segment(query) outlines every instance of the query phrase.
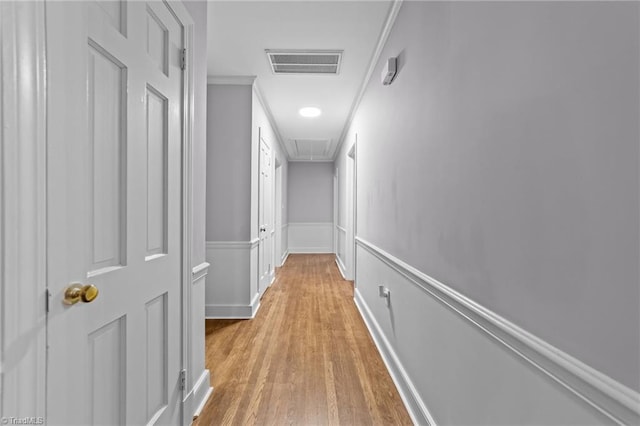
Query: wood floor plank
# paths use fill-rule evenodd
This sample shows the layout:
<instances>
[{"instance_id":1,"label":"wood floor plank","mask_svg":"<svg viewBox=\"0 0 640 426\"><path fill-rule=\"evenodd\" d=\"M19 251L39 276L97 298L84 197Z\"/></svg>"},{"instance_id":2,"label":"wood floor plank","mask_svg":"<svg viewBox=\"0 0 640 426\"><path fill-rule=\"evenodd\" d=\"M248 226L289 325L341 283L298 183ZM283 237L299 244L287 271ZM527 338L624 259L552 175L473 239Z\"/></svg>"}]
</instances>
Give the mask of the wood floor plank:
<instances>
[{"instance_id":1,"label":"wood floor plank","mask_svg":"<svg viewBox=\"0 0 640 426\"><path fill-rule=\"evenodd\" d=\"M254 320L206 320L206 366L211 371L214 393L193 425L410 425L411 421L396 389L354 304L352 283L342 279L336 266L334 255L290 255L285 266L278 271L276 281L263 297L260 309Z\"/></svg>"}]
</instances>

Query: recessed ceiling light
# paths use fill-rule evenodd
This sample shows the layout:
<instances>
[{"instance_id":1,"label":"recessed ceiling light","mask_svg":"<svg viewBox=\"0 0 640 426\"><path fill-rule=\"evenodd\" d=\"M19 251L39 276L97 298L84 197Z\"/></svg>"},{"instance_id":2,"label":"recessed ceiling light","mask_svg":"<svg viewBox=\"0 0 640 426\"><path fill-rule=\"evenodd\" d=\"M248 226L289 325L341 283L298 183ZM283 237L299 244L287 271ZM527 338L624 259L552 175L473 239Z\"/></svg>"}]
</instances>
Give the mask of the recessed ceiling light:
<instances>
[{"instance_id":1,"label":"recessed ceiling light","mask_svg":"<svg viewBox=\"0 0 640 426\"><path fill-rule=\"evenodd\" d=\"M308 117L310 118L317 117L321 115L321 111L319 108L315 107L304 107L299 110L299 114L304 117Z\"/></svg>"}]
</instances>

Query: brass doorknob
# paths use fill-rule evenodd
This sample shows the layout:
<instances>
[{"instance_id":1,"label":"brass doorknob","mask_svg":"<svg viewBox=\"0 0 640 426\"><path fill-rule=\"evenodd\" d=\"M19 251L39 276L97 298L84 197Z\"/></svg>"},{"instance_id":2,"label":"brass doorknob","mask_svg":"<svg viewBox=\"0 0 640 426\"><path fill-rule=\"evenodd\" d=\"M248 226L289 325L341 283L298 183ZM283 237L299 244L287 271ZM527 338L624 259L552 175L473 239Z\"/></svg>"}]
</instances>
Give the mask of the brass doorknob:
<instances>
[{"instance_id":1,"label":"brass doorknob","mask_svg":"<svg viewBox=\"0 0 640 426\"><path fill-rule=\"evenodd\" d=\"M70 305L76 304L76 303L81 301L87 303L89 303L96 299L100 291L94 285L88 284L84 285L80 283L73 283L66 288L64 295L64 303Z\"/></svg>"}]
</instances>

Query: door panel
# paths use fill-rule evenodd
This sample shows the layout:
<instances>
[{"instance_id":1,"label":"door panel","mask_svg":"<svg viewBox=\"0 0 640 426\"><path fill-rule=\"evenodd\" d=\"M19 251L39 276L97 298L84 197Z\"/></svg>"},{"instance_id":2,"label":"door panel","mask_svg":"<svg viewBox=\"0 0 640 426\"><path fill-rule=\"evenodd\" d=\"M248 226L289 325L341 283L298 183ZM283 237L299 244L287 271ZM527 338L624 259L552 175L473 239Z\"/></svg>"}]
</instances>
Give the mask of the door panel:
<instances>
[{"instance_id":1,"label":"door panel","mask_svg":"<svg viewBox=\"0 0 640 426\"><path fill-rule=\"evenodd\" d=\"M271 155L271 148L260 134L260 160L259 165L260 169L259 206L259 219L260 223L259 230L259 293L262 295L271 282L271 275L273 247L272 241L273 219L272 211L273 199L273 186L272 182L273 178L273 167Z\"/></svg>"},{"instance_id":2,"label":"door panel","mask_svg":"<svg viewBox=\"0 0 640 426\"><path fill-rule=\"evenodd\" d=\"M100 12L104 14L106 19L110 25L126 37L126 6L124 0L96 0L96 2L100 8Z\"/></svg>"},{"instance_id":3,"label":"door panel","mask_svg":"<svg viewBox=\"0 0 640 426\"><path fill-rule=\"evenodd\" d=\"M90 396L89 407L91 408L90 417L92 424L123 424L127 418L125 410L126 404L125 398L126 392L126 343L125 334L126 330L125 317L120 317L89 334L89 363L90 381L89 388Z\"/></svg>"},{"instance_id":4,"label":"door panel","mask_svg":"<svg viewBox=\"0 0 640 426\"><path fill-rule=\"evenodd\" d=\"M167 74L168 61L167 30L161 19L157 17L153 10L149 7L147 7L147 34L146 39L147 53L160 71Z\"/></svg>"},{"instance_id":5,"label":"door panel","mask_svg":"<svg viewBox=\"0 0 640 426\"><path fill-rule=\"evenodd\" d=\"M166 254L166 243L167 225L166 221L167 213L166 195L167 161L166 157L168 136L166 133L168 117L168 100L152 87L148 85L146 89L147 165L147 248L146 253L148 257L160 254Z\"/></svg>"},{"instance_id":6,"label":"door panel","mask_svg":"<svg viewBox=\"0 0 640 426\"><path fill-rule=\"evenodd\" d=\"M47 2L48 92L48 284L51 295L48 323L47 414L48 424L176 424L180 422L181 316L181 166L183 98L181 60L183 29L165 2L52 2ZM64 304L65 289L72 283L93 284L100 292L91 303Z\"/></svg>"},{"instance_id":7,"label":"door panel","mask_svg":"<svg viewBox=\"0 0 640 426\"><path fill-rule=\"evenodd\" d=\"M124 259L124 244L126 237L126 218L123 213L126 205L126 172L123 157L126 146L126 67L112 56L89 40L88 47L87 93L89 152L91 163L89 177L91 182L89 203L91 209L89 214L92 257L90 269L92 274L104 268L122 266Z\"/></svg>"},{"instance_id":8,"label":"door panel","mask_svg":"<svg viewBox=\"0 0 640 426\"><path fill-rule=\"evenodd\" d=\"M167 372L168 368L167 361L167 327L168 323L167 310L167 293L165 293L146 303L146 329L147 339L146 343L147 347L146 354L146 389L147 397L146 401L147 409L147 419L149 419L163 407L168 403L166 391L167 387Z\"/></svg>"}]
</instances>

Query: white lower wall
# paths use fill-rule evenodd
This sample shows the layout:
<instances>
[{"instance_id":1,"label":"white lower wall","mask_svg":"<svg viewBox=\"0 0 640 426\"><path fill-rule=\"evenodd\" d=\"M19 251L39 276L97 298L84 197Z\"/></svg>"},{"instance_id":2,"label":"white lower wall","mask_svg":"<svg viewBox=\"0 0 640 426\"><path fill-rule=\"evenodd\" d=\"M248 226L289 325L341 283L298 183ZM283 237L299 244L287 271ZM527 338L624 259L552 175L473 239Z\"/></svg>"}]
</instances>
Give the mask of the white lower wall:
<instances>
[{"instance_id":1,"label":"white lower wall","mask_svg":"<svg viewBox=\"0 0 640 426\"><path fill-rule=\"evenodd\" d=\"M258 239L250 241L206 242L206 261L211 265L206 279L205 302L205 318L253 318L259 307L259 298L257 294L257 249Z\"/></svg>"},{"instance_id":2,"label":"white lower wall","mask_svg":"<svg viewBox=\"0 0 640 426\"><path fill-rule=\"evenodd\" d=\"M640 423L640 395L556 349L488 310L365 241L357 240L357 274L356 303L416 424L490 424L585 425L618 423L635 424ZM379 284L390 289L390 307L379 294Z\"/></svg>"},{"instance_id":3,"label":"white lower wall","mask_svg":"<svg viewBox=\"0 0 640 426\"><path fill-rule=\"evenodd\" d=\"M193 268L192 273L192 282L191 293L192 305L190 327L191 332L187 338L190 343L190 347L193 348L190 352L190 361L187 366L188 376L187 384L189 390L185 398L184 419L184 424L191 424L193 417L198 416L213 391L211 383L209 370L205 368L205 323L203 319L202 305L202 301L205 297L205 283L208 270L210 265L206 262Z\"/></svg>"},{"instance_id":4,"label":"white lower wall","mask_svg":"<svg viewBox=\"0 0 640 426\"><path fill-rule=\"evenodd\" d=\"M340 226L336 225L336 232L335 234L337 238L336 251L336 262L340 271L342 276L346 279L346 253L345 249L346 241L346 229Z\"/></svg>"},{"instance_id":5,"label":"white lower wall","mask_svg":"<svg viewBox=\"0 0 640 426\"><path fill-rule=\"evenodd\" d=\"M347 280L346 273L346 268L342 259L338 256L336 256L336 260L335 261L339 270L340 273L343 279Z\"/></svg>"},{"instance_id":6,"label":"white lower wall","mask_svg":"<svg viewBox=\"0 0 640 426\"><path fill-rule=\"evenodd\" d=\"M281 252L277 258L278 266L283 266L289 253L288 246L288 224L283 224L281 230Z\"/></svg>"},{"instance_id":7,"label":"white lower wall","mask_svg":"<svg viewBox=\"0 0 640 426\"><path fill-rule=\"evenodd\" d=\"M288 223L288 253L333 253L333 222L326 223Z\"/></svg>"}]
</instances>

